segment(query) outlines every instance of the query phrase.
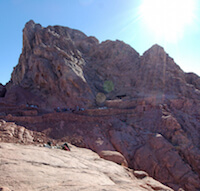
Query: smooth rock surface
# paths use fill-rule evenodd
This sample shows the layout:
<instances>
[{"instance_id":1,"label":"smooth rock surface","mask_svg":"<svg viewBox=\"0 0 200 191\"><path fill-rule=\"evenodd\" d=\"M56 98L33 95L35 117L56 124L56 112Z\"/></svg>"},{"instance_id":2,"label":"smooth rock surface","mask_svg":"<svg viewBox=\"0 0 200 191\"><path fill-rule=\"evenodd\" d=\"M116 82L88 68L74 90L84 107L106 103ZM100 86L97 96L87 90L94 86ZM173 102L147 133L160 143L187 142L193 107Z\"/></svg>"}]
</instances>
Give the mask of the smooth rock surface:
<instances>
[{"instance_id":1,"label":"smooth rock surface","mask_svg":"<svg viewBox=\"0 0 200 191\"><path fill-rule=\"evenodd\" d=\"M128 164L126 160L122 154L116 151L112 151L104 150L100 152L99 155L100 157L107 160L112 161L123 166L129 167L128 166Z\"/></svg>"},{"instance_id":2,"label":"smooth rock surface","mask_svg":"<svg viewBox=\"0 0 200 191\"><path fill-rule=\"evenodd\" d=\"M135 190L140 191L152 191L156 190L171 191L173 190L147 176L141 179L137 179L132 171L114 163L100 158L97 154L87 149L79 148L70 145L72 151L67 151L56 149L52 149L41 147L28 145L26 146L8 143L0 143L0 184L3 191L11 190L18 191L24 190L31 191L36 191L40 190L47 191L57 191L70 190L68 191L82 190L93 191L98 190L111 191L109 190L118 191L124 190L129 191Z\"/></svg>"}]
</instances>

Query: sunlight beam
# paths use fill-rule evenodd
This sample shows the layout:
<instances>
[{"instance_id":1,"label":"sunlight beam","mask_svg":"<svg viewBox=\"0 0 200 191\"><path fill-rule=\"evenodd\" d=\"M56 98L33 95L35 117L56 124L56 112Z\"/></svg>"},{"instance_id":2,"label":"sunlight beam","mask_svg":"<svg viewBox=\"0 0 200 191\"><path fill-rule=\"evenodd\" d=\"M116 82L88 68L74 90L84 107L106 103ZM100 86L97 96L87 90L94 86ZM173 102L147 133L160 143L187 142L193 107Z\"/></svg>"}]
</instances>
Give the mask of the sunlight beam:
<instances>
[{"instance_id":1,"label":"sunlight beam","mask_svg":"<svg viewBox=\"0 0 200 191\"><path fill-rule=\"evenodd\" d=\"M176 42L182 37L185 30L193 21L195 16L195 0L143 0L141 5L140 8L140 13L143 21L150 31L152 32L158 37L164 38L167 42Z\"/></svg>"}]
</instances>

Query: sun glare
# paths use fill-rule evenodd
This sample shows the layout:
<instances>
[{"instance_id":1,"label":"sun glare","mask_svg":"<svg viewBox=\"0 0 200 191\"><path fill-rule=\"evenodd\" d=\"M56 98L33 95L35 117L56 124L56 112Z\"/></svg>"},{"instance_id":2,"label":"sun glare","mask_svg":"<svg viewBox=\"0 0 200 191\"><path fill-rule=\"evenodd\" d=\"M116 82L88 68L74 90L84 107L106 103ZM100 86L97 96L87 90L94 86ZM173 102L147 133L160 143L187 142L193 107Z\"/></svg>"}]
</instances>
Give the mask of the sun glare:
<instances>
[{"instance_id":1,"label":"sun glare","mask_svg":"<svg viewBox=\"0 0 200 191\"><path fill-rule=\"evenodd\" d=\"M195 14L195 0L143 0L141 5L140 8L140 15L142 18L143 22L147 25L148 29L152 31L158 38L163 38L165 41L170 42L177 42L182 36L187 26L188 26L193 22Z\"/></svg>"}]
</instances>

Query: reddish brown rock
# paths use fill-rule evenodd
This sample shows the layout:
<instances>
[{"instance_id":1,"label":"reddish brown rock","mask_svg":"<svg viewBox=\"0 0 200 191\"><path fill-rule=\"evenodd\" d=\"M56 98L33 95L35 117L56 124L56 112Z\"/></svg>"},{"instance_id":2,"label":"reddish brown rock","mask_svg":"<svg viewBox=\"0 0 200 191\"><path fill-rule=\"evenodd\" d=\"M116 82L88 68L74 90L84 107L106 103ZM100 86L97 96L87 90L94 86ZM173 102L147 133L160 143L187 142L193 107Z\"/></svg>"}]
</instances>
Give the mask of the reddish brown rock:
<instances>
[{"instance_id":1,"label":"reddish brown rock","mask_svg":"<svg viewBox=\"0 0 200 191\"><path fill-rule=\"evenodd\" d=\"M25 143L29 143L33 142L33 138L32 133L23 127L21 126L17 126L16 124L12 123L7 123L3 120L1 120L0 123L1 139L1 141L4 141L13 140L13 139L17 141Z\"/></svg>"},{"instance_id":2,"label":"reddish brown rock","mask_svg":"<svg viewBox=\"0 0 200 191\"><path fill-rule=\"evenodd\" d=\"M122 154L116 151L112 151L104 150L100 152L99 155L100 157L110 161L112 161L123 166L128 167L128 164L126 160Z\"/></svg>"},{"instance_id":3,"label":"reddish brown rock","mask_svg":"<svg viewBox=\"0 0 200 191\"><path fill-rule=\"evenodd\" d=\"M7 122L3 120L0 120L0 142L5 142L20 143L27 144L42 143L48 140L42 133L34 132L25 128L25 127L14 124L16 123L11 122ZM10 119L12 119L12 117L10 114Z\"/></svg>"},{"instance_id":4,"label":"reddish brown rock","mask_svg":"<svg viewBox=\"0 0 200 191\"><path fill-rule=\"evenodd\" d=\"M21 115L28 116L37 116L38 115L38 111L36 110L25 110L21 112Z\"/></svg>"},{"instance_id":5,"label":"reddish brown rock","mask_svg":"<svg viewBox=\"0 0 200 191\"><path fill-rule=\"evenodd\" d=\"M106 41L101 43L94 37L88 37L82 32L65 27L57 26L51 26L44 28L40 25L30 20L26 25L23 31L23 50L18 63L12 74L11 82L8 89L16 85L29 90L32 94L37 95L44 100L42 107L52 109L56 107L73 107L76 105L87 107L94 106L97 93L104 93L108 99L122 98L133 99L140 97L156 97L158 102L162 102L165 98L169 99L182 96L198 98L200 94L198 90L199 86L198 76L186 74L174 62L165 52L163 48L157 45L153 46L140 57L136 51L128 45L120 41ZM111 83L112 87L108 92L108 87L105 86L107 81ZM28 102L30 98L26 98L25 101Z\"/></svg>"},{"instance_id":6,"label":"reddish brown rock","mask_svg":"<svg viewBox=\"0 0 200 191\"><path fill-rule=\"evenodd\" d=\"M185 76L186 82L192 86L193 86L198 90L200 90L200 81L199 76L193 73L186 73Z\"/></svg>"},{"instance_id":7,"label":"reddish brown rock","mask_svg":"<svg viewBox=\"0 0 200 191\"><path fill-rule=\"evenodd\" d=\"M58 149L51 149L42 147L27 145L26 146L17 144L0 143L0 158L1 162L0 169L0 185L3 185L2 190L8 191L11 190L19 191L24 190L41 190L47 191L51 190L58 191L67 190L71 191L78 190L83 190L94 191L103 190L110 191L108 190L119 191L123 190L130 191L134 190L149 191L159 190L168 191L174 191L168 187L163 185L149 176L147 176L143 179L135 177L131 169L125 168L112 162L102 159L95 153L90 150L77 147L70 145L72 151L68 152Z\"/></svg>"},{"instance_id":8,"label":"reddish brown rock","mask_svg":"<svg viewBox=\"0 0 200 191\"><path fill-rule=\"evenodd\" d=\"M161 135L156 135L155 137L153 136L149 137L149 143L143 147L142 147L136 151L134 164L135 168L140 169L148 169L151 171L148 171L150 175L158 178L156 179L166 184L168 183L168 185L177 189L179 189L175 187L175 184L181 183L181 187L186 189L189 190L196 190L199 186L199 178L197 174L193 172L190 166L182 160L177 151L173 150L174 149L166 140L165 141ZM169 184L173 180L174 184ZM144 162L148 160L148 163Z\"/></svg>"},{"instance_id":9,"label":"reddish brown rock","mask_svg":"<svg viewBox=\"0 0 200 191\"><path fill-rule=\"evenodd\" d=\"M147 177L148 175L146 172L142 171L134 171L133 173L138 179L142 179Z\"/></svg>"},{"instance_id":10,"label":"reddish brown rock","mask_svg":"<svg viewBox=\"0 0 200 191\"><path fill-rule=\"evenodd\" d=\"M92 101L93 96L84 76L83 72L83 68L86 63L81 54L75 47L73 40L77 40L86 38L86 35L78 31L62 27L53 27L43 28L31 21L26 24L23 33L23 50L18 63L12 74L11 85L19 86L30 91L33 94L35 94L41 98L46 103L45 108L53 110L56 107L71 107L76 105L83 106L88 106ZM30 98L28 97L23 101L30 102Z\"/></svg>"},{"instance_id":11,"label":"reddish brown rock","mask_svg":"<svg viewBox=\"0 0 200 191\"><path fill-rule=\"evenodd\" d=\"M44 134L49 138L53 138L55 142L68 141L82 147L87 147L99 153L103 150L117 151L123 155L131 168L144 171L158 180L176 190L180 188L196 191L200 190L200 151L199 146L200 128L200 93L199 76L191 73L184 73L169 55L158 45L154 45L141 56L130 46L120 41L106 41L101 43L94 37L89 37L79 31L59 26L50 26L45 28L31 21L26 24L23 33L23 50L18 63L13 72L11 82L7 84L5 97L0 97L0 110L1 118L12 121L31 130ZM32 110L38 111L33 114L30 105L38 106ZM104 95L102 100L98 103L98 95Z\"/></svg>"}]
</instances>

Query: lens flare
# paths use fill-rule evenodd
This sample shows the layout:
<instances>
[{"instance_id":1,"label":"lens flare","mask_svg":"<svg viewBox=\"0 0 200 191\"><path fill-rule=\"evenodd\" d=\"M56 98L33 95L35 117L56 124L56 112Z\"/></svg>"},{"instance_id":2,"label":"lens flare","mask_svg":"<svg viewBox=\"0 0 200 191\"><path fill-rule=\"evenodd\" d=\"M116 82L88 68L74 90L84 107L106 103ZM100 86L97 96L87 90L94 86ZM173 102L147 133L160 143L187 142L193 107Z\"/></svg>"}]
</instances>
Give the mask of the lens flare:
<instances>
[{"instance_id":1,"label":"lens flare","mask_svg":"<svg viewBox=\"0 0 200 191\"><path fill-rule=\"evenodd\" d=\"M194 21L195 15L195 4L196 6L195 0L143 0L141 5L140 8L140 14L143 21L149 29L150 30L155 34L155 36L163 38L168 42L175 42L179 40L182 36L187 26L188 27Z\"/></svg>"}]
</instances>

